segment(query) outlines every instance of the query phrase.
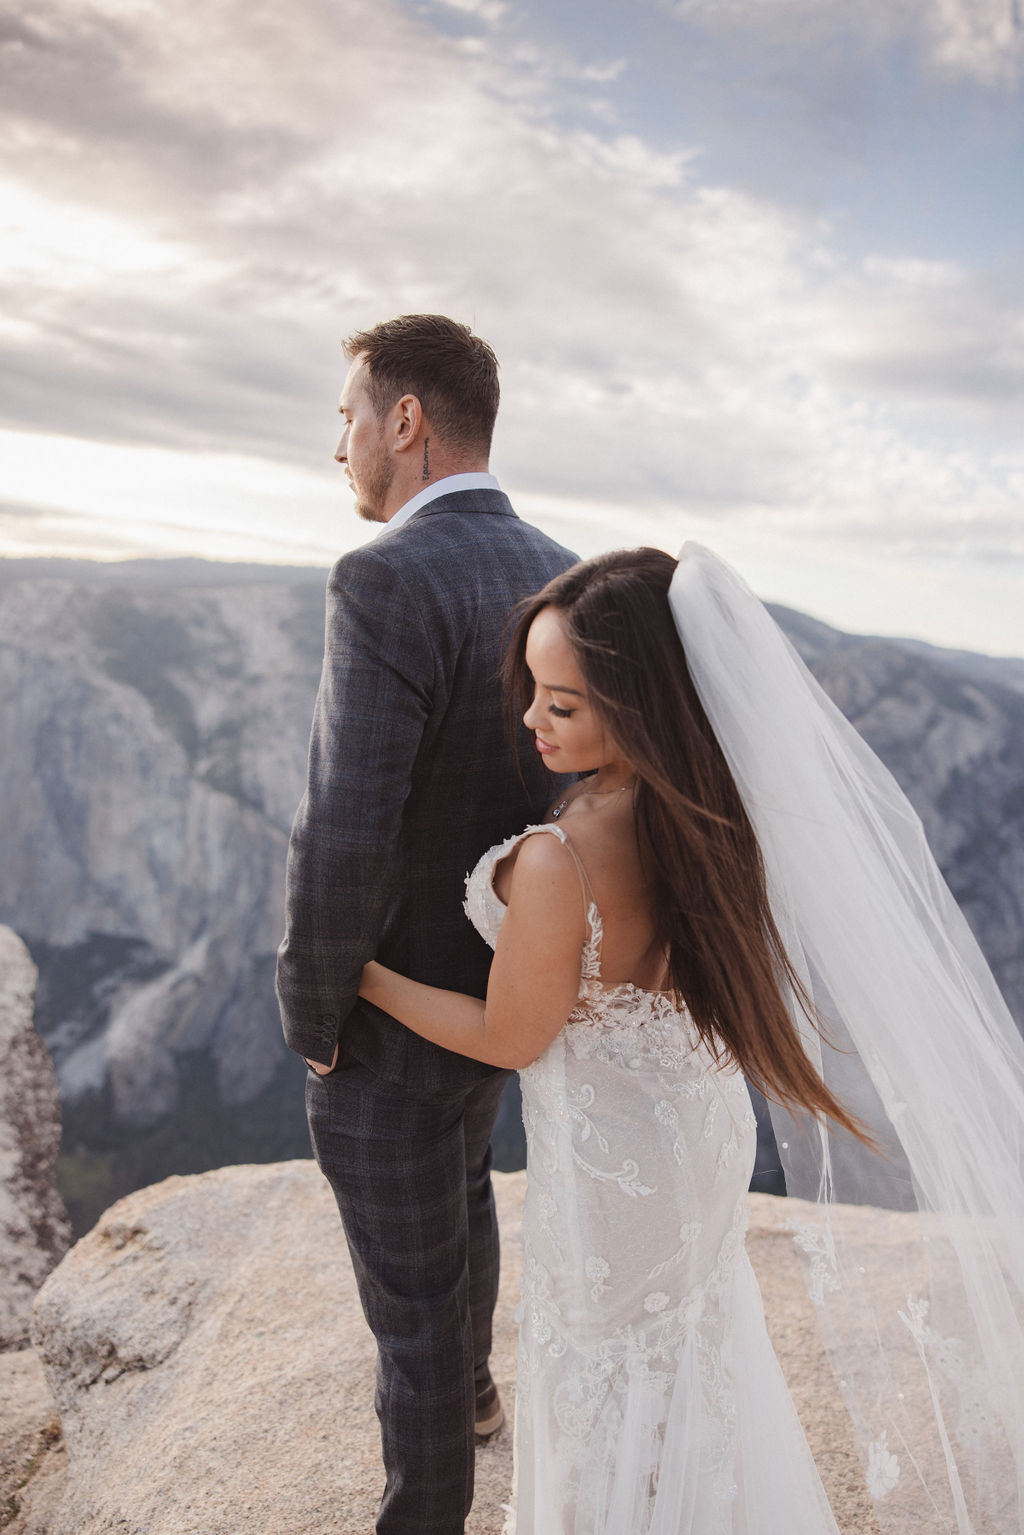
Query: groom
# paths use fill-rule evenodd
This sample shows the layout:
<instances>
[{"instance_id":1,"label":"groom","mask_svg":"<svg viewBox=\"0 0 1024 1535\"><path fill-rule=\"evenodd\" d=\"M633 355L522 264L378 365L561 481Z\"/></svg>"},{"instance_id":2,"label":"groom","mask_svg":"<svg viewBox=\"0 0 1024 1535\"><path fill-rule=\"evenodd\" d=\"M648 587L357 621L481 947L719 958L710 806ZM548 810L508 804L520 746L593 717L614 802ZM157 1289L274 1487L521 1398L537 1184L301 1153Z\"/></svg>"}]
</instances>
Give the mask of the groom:
<instances>
[{"instance_id":1,"label":"groom","mask_svg":"<svg viewBox=\"0 0 1024 1535\"><path fill-rule=\"evenodd\" d=\"M499 394L495 354L465 326L436 314L400 317L350 337L344 350L351 364L339 405L345 424L337 453L364 519L384 525L376 539L339 559L329 578L324 665L312 724L307 787L294 821L288 858L286 934L279 952L277 984L286 1040L308 1062L307 1107L314 1152L338 1202L365 1314L378 1343L377 1393L386 1483L376 1525L377 1535L462 1535L473 1492L474 1434L495 1433L504 1416L488 1367L499 1252L490 1173L490 1137L507 1074L427 1043L357 996L361 968L371 957L432 986L484 996L491 953L463 915L464 877L484 851L539 817L557 787L533 753L520 779L504 726L498 674L503 629L513 605L574 562L574 556L520 519L487 469Z\"/></svg>"}]
</instances>

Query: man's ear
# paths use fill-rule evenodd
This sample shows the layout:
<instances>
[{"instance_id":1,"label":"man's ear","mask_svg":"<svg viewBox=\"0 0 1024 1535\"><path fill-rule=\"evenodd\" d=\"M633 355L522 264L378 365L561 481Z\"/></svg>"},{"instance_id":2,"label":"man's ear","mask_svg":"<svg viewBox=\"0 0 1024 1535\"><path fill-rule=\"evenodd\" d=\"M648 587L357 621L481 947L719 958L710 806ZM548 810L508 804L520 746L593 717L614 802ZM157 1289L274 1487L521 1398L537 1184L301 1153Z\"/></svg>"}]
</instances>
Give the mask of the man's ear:
<instances>
[{"instance_id":1,"label":"man's ear","mask_svg":"<svg viewBox=\"0 0 1024 1535\"><path fill-rule=\"evenodd\" d=\"M408 394L401 397L392 408L391 414L392 422L391 444L394 451L402 452L411 448L417 439L424 417L420 401L415 395Z\"/></svg>"}]
</instances>

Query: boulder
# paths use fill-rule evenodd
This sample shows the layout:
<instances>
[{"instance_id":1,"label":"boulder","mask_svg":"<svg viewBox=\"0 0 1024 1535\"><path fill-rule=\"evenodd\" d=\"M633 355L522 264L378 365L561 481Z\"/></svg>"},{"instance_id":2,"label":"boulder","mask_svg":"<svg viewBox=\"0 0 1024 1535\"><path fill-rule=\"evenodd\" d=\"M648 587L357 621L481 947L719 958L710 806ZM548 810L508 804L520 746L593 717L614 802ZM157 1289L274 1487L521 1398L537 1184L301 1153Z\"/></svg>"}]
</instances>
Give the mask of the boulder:
<instances>
[{"instance_id":1,"label":"boulder","mask_svg":"<svg viewBox=\"0 0 1024 1535\"><path fill-rule=\"evenodd\" d=\"M61 1414L69 1454L66 1493L48 1535L109 1531L149 1535L369 1534L382 1487L377 1421L372 1411L375 1347L363 1319L333 1197L314 1163L231 1167L190 1178L175 1177L123 1199L74 1247L39 1298L33 1331ZM512 1380L519 1177L498 1180L508 1263L497 1322L496 1370L504 1383ZM498 1529L511 1475L511 1438L505 1430L478 1458L478 1493L469 1529L478 1535Z\"/></svg>"},{"instance_id":2,"label":"boulder","mask_svg":"<svg viewBox=\"0 0 1024 1535\"><path fill-rule=\"evenodd\" d=\"M33 1332L62 1419L69 1457L62 1497L54 1499L54 1476L37 1478L47 1500L47 1523L40 1525L30 1483L11 1535L98 1535L369 1535L382 1485L377 1424L372 1410L374 1346L362 1316L332 1194L313 1163L297 1161L263 1166L235 1166L141 1190L118 1202L52 1273L37 1301ZM874 1527L839 1399L820 1346L788 1224L799 1202L752 1195L750 1249L762 1285L773 1334L845 1535L864 1535ZM512 1405L521 1208L525 1174L495 1175L503 1242L503 1276L496 1322L495 1374ZM507 1428L478 1453L476 1501L466 1530L472 1535L499 1535L511 1477L511 1435ZM879 1241L898 1240L899 1214L864 1211L879 1223Z\"/></svg>"},{"instance_id":3,"label":"boulder","mask_svg":"<svg viewBox=\"0 0 1024 1535\"><path fill-rule=\"evenodd\" d=\"M29 1318L34 1294L65 1251L71 1238L66 1215L55 1185L56 1162L60 1146L61 1116L53 1067L47 1051L32 1025L36 971L24 943L8 928L0 926L0 1349L18 1348L27 1344Z\"/></svg>"}]
</instances>

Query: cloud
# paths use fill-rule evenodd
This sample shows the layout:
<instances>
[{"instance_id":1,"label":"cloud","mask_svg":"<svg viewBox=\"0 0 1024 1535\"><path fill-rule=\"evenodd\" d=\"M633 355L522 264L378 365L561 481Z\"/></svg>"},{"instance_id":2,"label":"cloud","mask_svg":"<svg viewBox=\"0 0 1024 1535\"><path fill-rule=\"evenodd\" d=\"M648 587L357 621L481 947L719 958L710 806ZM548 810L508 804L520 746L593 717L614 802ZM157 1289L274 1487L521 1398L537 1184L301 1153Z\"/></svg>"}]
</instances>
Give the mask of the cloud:
<instances>
[{"instance_id":1,"label":"cloud","mask_svg":"<svg viewBox=\"0 0 1024 1535\"><path fill-rule=\"evenodd\" d=\"M1024 25L1017 0L936 0L924 5L923 0L917 8L922 30L930 42L931 60L936 69L967 76L993 87L1015 87L1024 75Z\"/></svg>"},{"instance_id":2,"label":"cloud","mask_svg":"<svg viewBox=\"0 0 1024 1535\"><path fill-rule=\"evenodd\" d=\"M434 7L441 9L447 9L477 18L487 23L493 24L501 20L508 12L508 5L501 0L433 0Z\"/></svg>"},{"instance_id":3,"label":"cloud","mask_svg":"<svg viewBox=\"0 0 1024 1535\"><path fill-rule=\"evenodd\" d=\"M917 48L926 68L938 76L969 79L992 90L1014 88L1024 76L1024 25L1016 0L862 0L853 11L846 0L661 0L662 7L679 19L731 37L754 53L767 41L774 50L823 51L827 38L835 39L858 54L908 42Z\"/></svg>"},{"instance_id":4,"label":"cloud","mask_svg":"<svg viewBox=\"0 0 1024 1535\"><path fill-rule=\"evenodd\" d=\"M702 178L701 145L565 122L551 82L569 76L609 84L622 72L536 48L537 67L493 44L471 52L392 0L305 0L283 12L268 0L186 0L157 12L104 0L44 0L8 31L0 135L13 193L0 276L10 366L0 394L0 422L12 431L65 434L104 443L244 456L257 485L262 464L320 465L333 447L342 334L395 312L442 309L473 321L502 356L504 401L497 446L500 471L527 496L629 512L669 531L691 516L833 545L863 537L953 547L974 518L985 518L986 539L1015 547L1014 477L1024 473L1006 402L1021 393L1024 304L1017 276L940 263L847 256L830 221ZM500 27L506 18L469 0L455 8Z\"/></svg>"},{"instance_id":5,"label":"cloud","mask_svg":"<svg viewBox=\"0 0 1024 1535\"><path fill-rule=\"evenodd\" d=\"M979 279L952 262L883 260L866 259L857 271L837 283L829 327L831 357L836 378L874 397L917 402L928 410L936 426L947 419L935 411L936 404L996 419L1018 417L1024 397L1024 275L995 273Z\"/></svg>"},{"instance_id":6,"label":"cloud","mask_svg":"<svg viewBox=\"0 0 1024 1535\"><path fill-rule=\"evenodd\" d=\"M0 501L0 519L4 523L37 522L48 516L68 516L62 508L48 507L32 502L5 499Z\"/></svg>"}]
</instances>

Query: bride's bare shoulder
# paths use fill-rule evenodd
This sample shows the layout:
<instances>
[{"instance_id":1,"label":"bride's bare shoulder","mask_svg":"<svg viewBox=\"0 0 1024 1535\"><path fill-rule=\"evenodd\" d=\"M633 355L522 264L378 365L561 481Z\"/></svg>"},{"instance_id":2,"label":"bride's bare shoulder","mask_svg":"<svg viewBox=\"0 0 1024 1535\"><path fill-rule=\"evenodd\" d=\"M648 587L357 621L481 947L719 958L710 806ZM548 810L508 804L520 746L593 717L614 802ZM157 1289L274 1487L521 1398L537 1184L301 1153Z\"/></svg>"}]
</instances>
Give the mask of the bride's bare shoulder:
<instances>
[{"instance_id":1,"label":"bride's bare shoulder","mask_svg":"<svg viewBox=\"0 0 1024 1535\"><path fill-rule=\"evenodd\" d=\"M621 907L635 910L646 898L646 879L641 864L633 806L625 801L614 806L599 803L596 808L583 799L561 823L585 871L603 914L610 916Z\"/></svg>"},{"instance_id":2,"label":"bride's bare shoulder","mask_svg":"<svg viewBox=\"0 0 1024 1535\"><path fill-rule=\"evenodd\" d=\"M553 834L554 823L546 823L552 825L552 832L545 833L538 828L525 833L496 865L492 881L495 891L504 904L508 906L512 891L513 875L518 870L517 880L520 887L543 879L549 883L553 878L560 883L567 883L570 872L576 877L571 856L558 834Z\"/></svg>"},{"instance_id":3,"label":"bride's bare shoulder","mask_svg":"<svg viewBox=\"0 0 1024 1535\"><path fill-rule=\"evenodd\" d=\"M585 859L588 853L602 861L607 858L616 859L636 846L636 824L632 805L625 799L611 803L578 793L567 804L564 812L557 822L576 850Z\"/></svg>"}]
</instances>

